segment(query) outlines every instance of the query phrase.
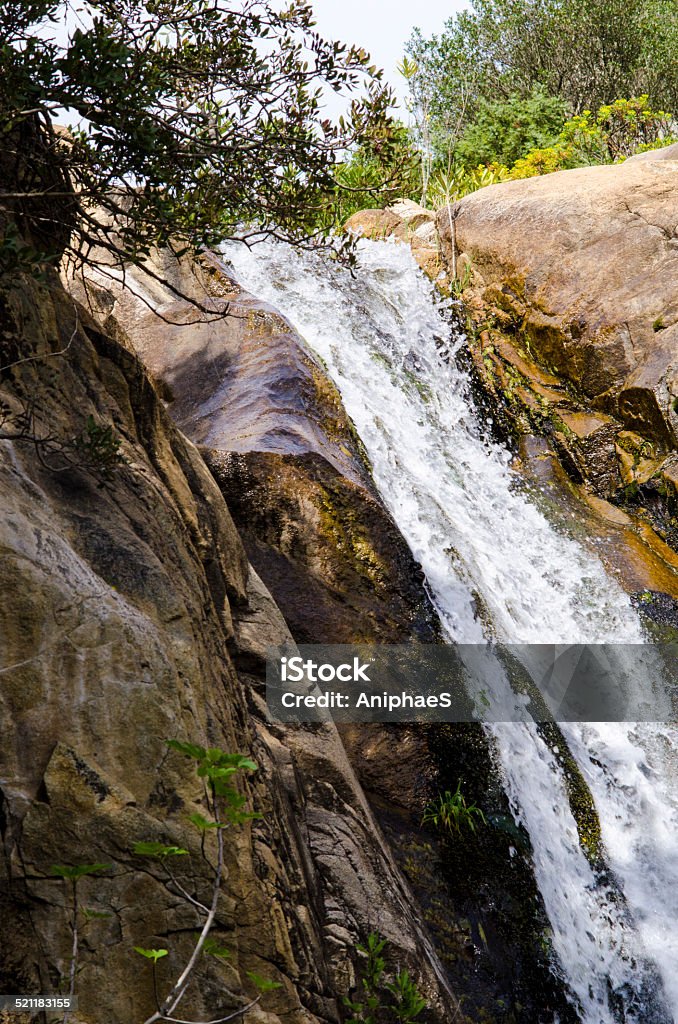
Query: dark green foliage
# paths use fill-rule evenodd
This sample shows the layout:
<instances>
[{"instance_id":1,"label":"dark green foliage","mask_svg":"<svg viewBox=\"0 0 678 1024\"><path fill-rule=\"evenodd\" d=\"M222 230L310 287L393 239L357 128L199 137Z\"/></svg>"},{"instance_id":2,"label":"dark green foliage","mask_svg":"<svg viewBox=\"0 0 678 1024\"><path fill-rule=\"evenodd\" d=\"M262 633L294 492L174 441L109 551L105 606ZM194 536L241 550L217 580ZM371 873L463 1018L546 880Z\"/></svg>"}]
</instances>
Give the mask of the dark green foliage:
<instances>
[{"instance_id":1,"label":"dark green foliage","mask_svg":"<svg viewBox=\"0 0 678 1024\"><path fill-rule=\"evenodd\" d=\"M281 987L281 983L272 980L265 977L254 971L246 971L246 975L252 982L259 992L263 994L277 989Z\"/></svg>"},{"instance_id":2,"label":"dark green foliage","mask_svg":"<svg viewBox=\"0 0 678 1024\"><path fill-rule=\"evenodd\" d=\"M50 252L44 249L39 249L23 238L16 223L10 221L6 223L0 237L0 291L6 291L17 279L22 274L26 274L37 280L45 280L47 268L55 266L59 258L59 253L54 251Z\"/></svg>"},{"instance_id":3,"label":"dark green foliage","mask_svg":"<svg viewBox=\"0 0 678 1024\"><path fill-rule=\"evenodd\" d=\"M207 955L223 960L231 958L231 952L227 948L222 946L218 941L210 936L208 936L203 945L203 952Z\"/></svg>"},{"instance_id":4,"label":"dark green foliage","mask_svg":"<svg viewBox=\"0 0 678 1024\"><path fill-rule=\"evenodd\" d=\"M393 982L387 982L385 986L392 996L393 1000L391 1011L396 1020L405 1024L411 1024L427 1006L426 1000L420 994L413 980L406 970L397 973Z\"/></svg>"},{"instance_id":5,"label":"dark green foliage","mask_svg":"<svg viewBox=\"0 0 678 1024\"><path fill-rule=\"evenodd\" d=\"M189 850L176 846L168 846L158 842L138 842L133 846L133 851L136 855L163 858L173 856L187 855Z\"/></svg>"},{"instance_id":6,"label":"dark green foliage","mask_svg":"<svg viewBox=\"0 0 678 1024\"><path fill-rule=\"evenodd\" d=\"M256 765L248 756L226 753L218 748L205 748L193 744L170 740L168 746L196 762L198 777L204 779L208 785L213 798L218 804L221 819L211 820L196 814L191 816L192 823L202 831L209 829L223 827L224 819L231 824L238 824L261 817L259 813L242 811L247 799L235 787L232 783L233 778L240 772L258 770Z\"/></svg>"},{"instance_id":7,"label":"dark green foliage","mask_svg":"<svg viewBox=\"0 0 678 1024\"><path fill-rule=\"evenodd\" d=\"M95 875L109 869L112 865L105 863L96 863L94 864L85 864L68 866L58 865L52 865L51 869L51 873L56 876L76 883L81 878L91 875Z\"/></svg>"},{"instance_id":8,"label":"dark green foliage","mask_svg":"<svg viewBox=\"0 0 678 1024\"><path fill-rule=\"evenodd\" d=\"M335 164L346 148L377 139L385 156L390 144L389 94L364 49L324 40L314 31L312 7L303 0L293 0L284 11L261 0L88 0L71 19L68 33L63 30L65 5L38 1L0 6L0 224L15 222L29 251L16 254L6 234L0 255L6 263L19 259L23 267L48 262L64 250L76 262L104 266L141 265L154 247L171 244L177 252L215 245L247 223L252 239L272 233L298 243L315 233L328 195L335 191ZM347 117L334 124L323 115L322 88L349 94L363 83L366 98L353 100ZM63 110L75 126L70 135L58 132L54 119Z\"/></svg>"},{"instance_id":9,"label":"dark green foliage","mask_svg":"<svg viewBox=\"0 0 678 1024\"><path fill-rule=\"evenodd\" d=\"M111 424L98 424L90 414L87 419L85 428L81 435L74 440L73 445L77 462L100 475L102 479L107 481L111 480L115 472L125 461L120 450L122 442L121 438L117 436Z\"/></svg>"},{"instance_id":10,"label":"dark green foliage","mask_svg":"<svg viewBox=\"0 0 678 1024\"><path fill-rule=\"evenodd\" d=\"M420 186L419 157L411 143L408 131L403 125L396 125L386 147L373 143L358 147L350 156L336 167L335 178L339 187L328 196L327 207L323 222L327 227L340 229L348 218L358 210L368 208L383 208L402 196L419 198Z\"/></svg>"},{"instance_id":11,"label":"dark green foliage","mask_svg":"<svg viewBox=\"0 0 678 1024\"><path fill-rule=\"evenodd\" d=\"M465 131L488 104L508 101L514 94L527 99L537 87L558 98L576 113L611 103L618 97L647 94L652 107L678 111L678 6L674 0L472 0L471 10L461 12L447 22L443 34L426 39L416 30L407 47L419 70L419 90L425 94L429 109L433 142L441 160L447 153L447 143L460 120Z\"/></svg>"},{"instance_id":12,"label":"dark green foliage","mask_svg":"<svg viewBox=\"0 0 678 1024\"><path fill-rule=\"evenodd\" d=\"M461 780L458 780L457 786L454 792L447 790L426 807L422 820L422 824L431 824L442 830L460 835L465 828L473 832L476 828L476 818L486 825L486 821L483 811L473 803L468 803L465 796L461 791Z\"/></svg>"},{"instance_id":13,"label":"dark green foliage","mask_svg":"<svg viewBox=\"0 0 678 1024\"><path fill-rule=\"evenodd\" d=\"M535 86L525 98L516 92L505 100L489 101L483 98L479 100L473 121L466 129L455 150L455 157L467 166L476 167L480 164L498 163L509 166L531 150L551 146L557 140L568 113L567 103L559 97L549 96L541 86Z\"/></svg>"},{"instance_id":14,"label":"dark green foliage","mask_svg":"<svg viewBox=\"0 0 678 1024\"><path fill-rule=\"evenodd\" d=\"M359 944L355 947L365 958L360 984L360 994L354 999L345 998L343 1002L351 1014L346 1024L413 1024L427 1006L426 1000L421 996L415 983L406 970L398 971L391 977L387 976L386 960L383 954L388 942L373 931L368 937L366 944Z\"/></svg>"}]
</instances>

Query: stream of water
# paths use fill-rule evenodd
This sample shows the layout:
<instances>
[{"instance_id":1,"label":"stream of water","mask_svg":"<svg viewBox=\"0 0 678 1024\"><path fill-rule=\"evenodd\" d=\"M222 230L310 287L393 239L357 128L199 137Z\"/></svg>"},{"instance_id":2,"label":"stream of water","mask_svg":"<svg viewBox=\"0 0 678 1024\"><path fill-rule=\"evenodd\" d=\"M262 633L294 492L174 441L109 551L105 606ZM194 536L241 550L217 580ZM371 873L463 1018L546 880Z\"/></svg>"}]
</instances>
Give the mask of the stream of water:
<instances>
[{"instance_id":1,"label":"stream of water","mask_svg":"<svg viewBox=\"0 0 678 1024\"><path fill-rule=\"evenodd\" d=\"M450 640L474 644L491 636L513 643L645 643L643 628L629 600L594 555L563 530L552 525L532 501L510 466L511 453L490 439L469 398L468 382L451 357L464 338L451 336L442 302L432 298L430 285L415 266L406 245L361 242L357 276L279 244L267 243L250 250L234 243L225 250L242 285L284 313L327 366L370 456L376 486L425 572L431 594ZM612 881L596 875L582 849L557 758L533 724L507 723L491 727L513 813L531 835L535 874L551 924L557 962L584 1024L611 1024L622 1021L664 1024L678 1018L678 805L674 784L677 768L678 735L674 727L649 724L599 723L562 727L596 802Z\"/></svg>"}]
</instances>

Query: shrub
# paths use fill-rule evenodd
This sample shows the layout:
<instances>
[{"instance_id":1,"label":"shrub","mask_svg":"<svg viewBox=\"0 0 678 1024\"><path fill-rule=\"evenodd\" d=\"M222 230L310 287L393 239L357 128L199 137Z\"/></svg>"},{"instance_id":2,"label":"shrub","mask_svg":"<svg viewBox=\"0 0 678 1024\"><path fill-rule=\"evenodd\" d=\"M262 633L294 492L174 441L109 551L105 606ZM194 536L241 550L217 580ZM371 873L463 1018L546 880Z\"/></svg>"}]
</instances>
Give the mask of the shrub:
<instances>
[{"instance_id":1,"label":"shrub","mask_svg":"<svg viewBox=\"0 0 678 1024\"><path fill-rule=\"evenodd\" d=\"M573 151L571 147L558 145L540 149L536 149L530 152L523 158L517 160L506 176L512 179L526 178L551 173L572 166Z\"/></svg>"},{"instance_id":2,"label":"shrub","mask_svg":"<svg viewBox=\"0 0 678 1024\"><path fill-rule=\"evenodd\" d=\"M212 893L209 902L205 903L186 889L171 866L172 862L189 854L187 849L154 841L140 841L133 845L134 856L157 859L164 870L167 886L176 897L191 905L202 920L202 926L187 964L178 979L163 998L158 993L157 962L170 954L168 949L133 946L134 951L152 966L156 1008L145 1024L176 1019L173 1015L198 967L202 954L222 960L229 956L229 951L223 947L209 934L216 920L222 881L224 877L225 837L229 829L261 816L245 809L246 800L234 783L239 773L256 771L257 765L247 756L226 753L218 748L206 748L194 744L170 740L167 746L195 762L197 774L204 784L204 799L208 814L194 813L189 819L200 834L203 855L213 869ZM63 879L70 889L72 946L68 975L68 993L71 999L74 995L82 927L90 918L109 915L87 910L79 905L78 884L83 877L99 874L110 868L111 864L98 863L81 865L53 865L52 874ZM250 971L247 976L260 993L243 1007L219 1019L223 1022L238 1018L258 1004L263 994L279 987L278 983ZM207 854L208 836L213 844L214 864Z\"/></svg>"},{"instance_id":3,"label":"shrub","mask_svg":"<svg viewBox=\"0 0 678 1024\"><path fill-rule=\"evenodd\" d=\"M420 69L416 85L419 103L429 111L429 132L438 158L445 159L451 138L455 140L470 127L479 113L496 103L509 103L516 94L527 100L538 88L566 103L576 113L597 109L615 96L648 94L654 106L678 110L678 23L675 0L473 0L450 18L441 32L427 39L416 29L407 45L407 53ZM510 163L532 148L544 148L552 143L548 138L525 139L524 151L501 157Z\"/></svg>"},{"instance_id":4,"label":"shrub","mask_svg":"<svg viewBox=\"0 0 678 1024\"><path fill-rule=\"evenodd\" d=\"M475 833L477 819L486 825L486 820L483 812L477 805L467 802L461 791L461 781L460 779L454 792L448 790L441 794L431 803L426 807L422 820L422 825L431 824L441 830L460 835L465 828Z\"/></svg>"},{"instance_id":5,"label":"shrub","mask_svg":"<svg viewBox=\"0 0 678 1024\"><path fill-rule=\"evenodd\" d=\"M430 205L435 209L448 205L460 198L483 187L506 180L511 176L508 168L500 164L482 165L473 168L467 169L460 164L452 164L447 171L440 169L433 173L429 183L428 194Z\"/></svg>"},{"instance_id":6,"label":"shrub","mask_svg":"<svg viewBox=\"0 0 678 1024\"><path fill-rule=\"evenodd\" d=\"M664 111L651 109L647 94L637 97L621 98L600 107L595 115L588 110L568 120L563 127L559 140L566 147L571 147L573 160L580 165L614 162L632 155L637 152L665 145L672 141L676 122L672 115Z\"/></svg>"},{"instance_id":7,"label":"shrub","mask_svg":"<svg viewBox=\"0 0 678 1024\"><path fill-rule=\"evenodd\" d=\"M389 979L386 972L386 961L383 954L388 942L373 931L368 937L366 944L360 944L355 948L365 956L365 964L360 981L359 999L344 998L344 1004L351 1014L346 1024L387 1024L414 1024L427 1005L426 1001L421 995L415 983L406 970L398 971Z\"/></svg>"},{"instance_id":8,"label":"shrub","mask_svg":"<svg viewBox=\"0 0 678 1024\"><path fill-rule=\"evenodd\" d=\"M497 164L511 166L528 151L541 150L554 144L557 140L563 124L569 112L567 104L559 97L548 95L541 86L535 86L526 98L515 92L507 100L493 101L482 100L473 121L466 130L455 150L455 156L466 166Z\"/></svg>"},{"instance_id":9,"label":"shrub","mask_svg":"<svg viewBox=\"0 0 678 1024\"><path fill-rule=\"evenodd\" d=\"M0 221L17 223L27 250L18 252L12 244L0 246L0 261L28 270L36 263L49 267L64 252L77 268L92 264L106 272L132 264L151 274L147 256L167 244L178 252L213 247L248 224L254 237L277 236L302 245L318 232L316 215L327 194L335 189L334 166L347 149L376 139L383 150L389 144L391 95L364 49L323 39L315 30L311 4L297 0L283 9L265 0L187 0L180 2L93 0L67 20L62 5L51 0L11 1L0 6ZM366 95L350 99L349 112L335 123L323 115L322 88L351 97L362 83ZM67 134L55 122L65 110L76 126Z\"/></svg>"},{"instance_id":10,"label":"shrub","mask_svg":"<svg viewBox=\"0 0 678 1024\"><path fill-rule=\"evenodd\" d=\"M360 209L385 207L400 197L419 198L420 186L419 156L411 145L408 130L403 126L397 126L385 150L375 143L359 147L345 160L337 165L334 174L336 190L327 197L325 213L321 219L326 228L340 228L351 215Z\"/></svg>"}]
</instances>

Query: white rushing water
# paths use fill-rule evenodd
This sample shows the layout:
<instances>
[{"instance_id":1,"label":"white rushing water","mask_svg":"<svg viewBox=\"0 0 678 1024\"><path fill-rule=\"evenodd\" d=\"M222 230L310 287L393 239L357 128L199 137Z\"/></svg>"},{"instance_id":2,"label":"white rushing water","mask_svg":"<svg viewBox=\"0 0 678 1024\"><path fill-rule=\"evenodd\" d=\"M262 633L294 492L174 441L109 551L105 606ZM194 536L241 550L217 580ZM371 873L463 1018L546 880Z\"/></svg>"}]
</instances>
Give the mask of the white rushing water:
<instances>
[{"instance_id":1,"label":"white rushing water","mask_svg":"<svg viewBox=\"0 0 678 1024\"><path fill-rule=\"evenodd\" d=\"M553 527L520 487L506 450L490 440L469 403L466 379L450 356L450 332L427 281L415 267L407 246L361 242L357 277L282 245L267 242L251 251L234 243L225 250L242 285L283 312L327 365L368 452L377 488L426 574L429 587L449 638L462 643L482 642L490 635L513 644L643 643L646 638L630 601L596 558L571 537ZM672 783L678 738L669 726L610 724L562 726L598 806L607 858L627 901L619 900L614 886L597 878L580 844L560 765L535 725L510 723L492 726L512 810L528 831L533 845L535 874L553 930L553 947L585 1024L609 1024L621 1020L658 1024L678 1017L678 809ZM672 1015L653 1003L647 992L661 987L643 964L657 965Z\"/></svg>"}]
</instances>

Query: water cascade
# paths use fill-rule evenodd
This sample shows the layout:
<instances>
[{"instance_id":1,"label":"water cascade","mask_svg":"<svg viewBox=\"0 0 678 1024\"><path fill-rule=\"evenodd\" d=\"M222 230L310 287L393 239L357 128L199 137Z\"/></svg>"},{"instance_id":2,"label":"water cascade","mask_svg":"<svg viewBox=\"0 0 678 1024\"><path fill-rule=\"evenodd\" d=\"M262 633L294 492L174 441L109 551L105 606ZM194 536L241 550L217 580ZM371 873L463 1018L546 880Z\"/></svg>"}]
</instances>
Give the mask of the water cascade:
<instances>
[{"instance_id":1,"label":"water cascade","mask_svg":"<svg viewBox=\"0 0 678 1024\"><path fill-rule=\"evenodd\" d=\"M357 276L279 244L267 243L250 250L234 243L225 250L241 283L285 314L327 366L370 456L376 486L425 572L430 591L450 640L474 644L490 637L514 643L645 643L645 634L630 601L594 555L563 530L552 525L529 496L511 465L511 453L490 438L470 400L468 381L452 356L464 337L451 337L443 302L432 298L430 284L414 265L408 247L389 243L361 242ZM559 761L534 724L505 723L491 727L513 813L528 830L533 847L535 875L550 919L558 964L584 1024L611 1024L619 1020L663 1024L678 1016L678 859L673 855L678 826L678 804L671 788L678 755L678 735L671 726L597 723L562 727L595 800L612 879L598 877L582 849Z\"/></svg>"}]
</instances>

